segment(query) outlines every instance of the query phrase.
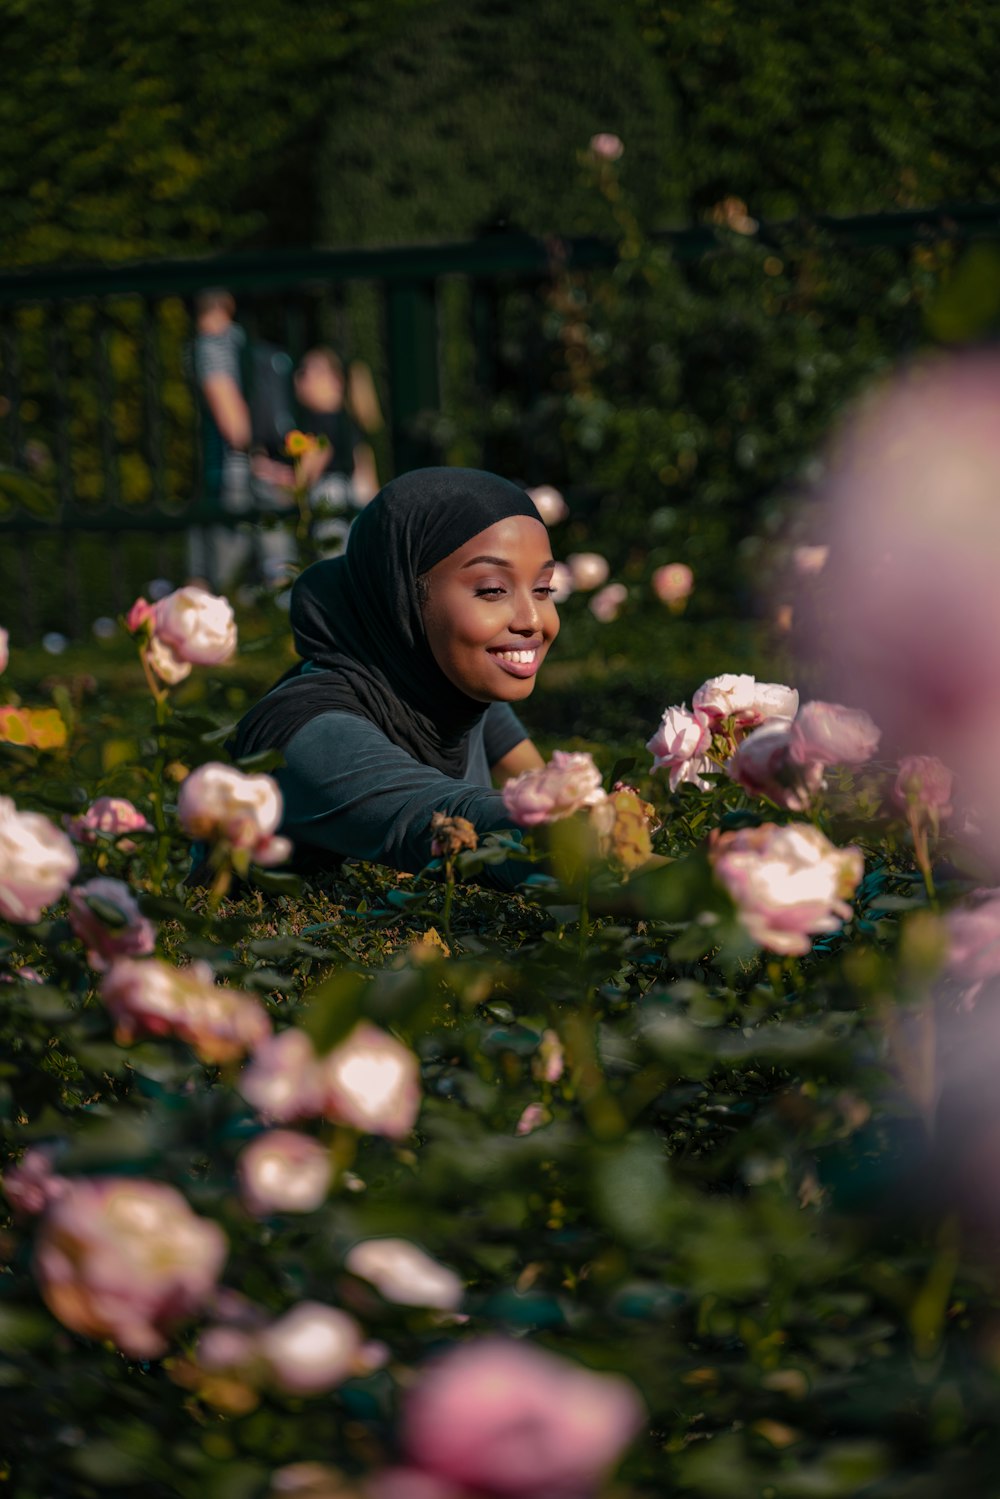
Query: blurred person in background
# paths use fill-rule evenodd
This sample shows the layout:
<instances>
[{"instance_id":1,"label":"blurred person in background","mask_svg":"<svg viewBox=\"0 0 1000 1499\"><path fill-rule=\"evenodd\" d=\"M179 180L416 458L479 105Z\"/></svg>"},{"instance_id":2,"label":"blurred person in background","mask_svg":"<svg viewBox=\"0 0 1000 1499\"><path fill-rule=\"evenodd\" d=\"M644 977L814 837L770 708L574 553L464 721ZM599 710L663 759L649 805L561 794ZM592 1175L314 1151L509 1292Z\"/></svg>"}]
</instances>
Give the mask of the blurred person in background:
<instances>
[{"instance_id":1,"label":"blurred person in background","mask_svg":"<svg viewBox=\"0 0 1000 1499\"><path fill-rule=\"evenodd\" d=\"M192 372L201 404L202 460L202 495L228 515L239 516L261 507L274 510L277 517L291 508L284 494L252 470L250 453L258 443L253 410L266 407L268 433L259 436L261 445L270 446L281 424L292 425L291 405L276 398L280 380L262 380L254 373L260 363L235 317L235 299L225 288L210 288L199 293L195 305L196 334L191 350ZM188 576L218 593L226 593L244 574L252 573L252 580L271 588L288 581L296 563L294 539L280 522L270 526L248 521L234 526L219 524L191 528L188 535ZM271 350L264 350L263 370L280 378ZM276 408L288 405L287 414Z\"/></svg>"}]
</instances>

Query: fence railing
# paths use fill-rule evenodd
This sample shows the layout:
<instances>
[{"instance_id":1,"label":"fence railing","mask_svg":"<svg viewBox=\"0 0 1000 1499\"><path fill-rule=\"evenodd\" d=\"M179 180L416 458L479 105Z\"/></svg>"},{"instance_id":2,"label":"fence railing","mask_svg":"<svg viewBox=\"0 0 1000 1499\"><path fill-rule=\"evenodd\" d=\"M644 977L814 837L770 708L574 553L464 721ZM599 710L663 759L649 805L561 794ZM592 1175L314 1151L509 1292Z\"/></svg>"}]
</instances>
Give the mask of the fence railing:
<instances>
[{"instance_id":1,"label":"fence railing","mask_svg":"<svg viewBox=\"0 0 1000 1499\"><path fill-rule=\"evenodd\" d=\"M433 417L449 404L448 375L442 368L443 339L465 345L462 377L487 401L496 364L497 303L505 288L538 286L558 268L582 271L613 262L615 247L594 237L547 241L511 232L460 244L359 251L281 251L103 267L17 271L0 274L0 580L6 622L30 639L51 628L78 637L94 617L122 610L149 577L181 578L185 530L221 516L200 482L198 402L185 369L193 333L192 298L204 286L223 285L237 296L239 320L249 333L280 345L296 358L315 343L330 343L370 364L388 418L376 445L381 477L438 459ZM1000 206L982 205L817 220L815 227L826 239L844 247L899 246L1000 235ZM712 228L667 231L660 236L680 262L697 260L720 246ZM758 239L780 241L788 226L759 226Z\"/></svg>"}]
</instances>

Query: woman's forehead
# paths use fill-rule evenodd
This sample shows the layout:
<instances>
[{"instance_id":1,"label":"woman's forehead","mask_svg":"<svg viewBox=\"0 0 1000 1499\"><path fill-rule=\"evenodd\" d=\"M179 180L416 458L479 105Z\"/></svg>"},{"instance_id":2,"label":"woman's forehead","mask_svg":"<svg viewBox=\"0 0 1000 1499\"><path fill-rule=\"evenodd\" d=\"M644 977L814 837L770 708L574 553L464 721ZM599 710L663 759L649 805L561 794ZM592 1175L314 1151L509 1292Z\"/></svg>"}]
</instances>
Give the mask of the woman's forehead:
<instances>
[{"instance_id":1,"label":"woman's forehead","mask_svg":"<svg viewBox=\"0 0 1000 1499\"><path fill-rule=\"evenodd\" d=\"M523 515L514 515L503 518L479 532L436 565L441 568L455 569L470 565L476 558L482 557L519 566L540 567L550 559L551 550L547 531L542 521Z\"/></svg>"}]
</instances>

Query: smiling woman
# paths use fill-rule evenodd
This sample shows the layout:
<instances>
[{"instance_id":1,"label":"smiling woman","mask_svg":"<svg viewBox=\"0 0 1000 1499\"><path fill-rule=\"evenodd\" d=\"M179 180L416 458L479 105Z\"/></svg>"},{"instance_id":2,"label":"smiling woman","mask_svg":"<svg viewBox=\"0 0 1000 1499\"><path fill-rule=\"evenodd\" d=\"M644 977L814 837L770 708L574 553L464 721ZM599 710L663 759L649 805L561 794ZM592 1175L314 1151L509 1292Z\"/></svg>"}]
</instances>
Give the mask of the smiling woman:
<instances>
[{"instance_id":1,"label":"smiling woman","mask_svg":"<svg viewBox=\"0 0 1000 1499\"><path fill-rule=\"evenodd\" d=\"M386 486L354 523L346 555L307 568L293 589L290 621L301 660L239 724L235 747L239 757L270 747L282 749L286 763L276 773L286 803L282 832L295 843L300 863L333 863L346 855L381 862L413 872L430 860L430 822L435 811L468 819L480 834L512 827L495 783L543 763L511 706L531 694L537 672L560 628L551 583L553 565L546 528L526 492L499 477L476 470L433 468L410 472ZM484 878L509 887L518 871L496 866Z\"/></svg>"}]
</instances>

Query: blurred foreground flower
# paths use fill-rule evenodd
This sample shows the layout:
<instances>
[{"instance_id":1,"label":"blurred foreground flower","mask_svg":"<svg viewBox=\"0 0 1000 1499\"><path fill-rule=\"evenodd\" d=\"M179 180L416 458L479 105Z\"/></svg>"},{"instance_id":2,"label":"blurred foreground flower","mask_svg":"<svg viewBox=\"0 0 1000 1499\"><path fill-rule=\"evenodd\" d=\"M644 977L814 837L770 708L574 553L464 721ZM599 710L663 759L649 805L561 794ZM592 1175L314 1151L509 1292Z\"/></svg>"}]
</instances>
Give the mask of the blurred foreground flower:
<instances>
[{"instance_id":1,"label":"blurred foreground flower","mask_svg":"<svg viewBox=\"0 0 1000 1499\"><path fill-rule=\"evenodd\" d=\"M178 821L191 838L226 845L227 849L262 865L286 862L293 848L289 840L274 835L283 812L282 797L276 781L270 775L247 774L219 762L210 762L197 768L182 783L178 799Z\"/></svg>"},{"instance_id":2,"label":"blurred foreground flower","mask_svg":"<svg viewBox=\"0 0 1000 1499\"><path fill-rule=\"evenodd\" d=\"M546 526L553 526L565 520L569 514L569 508L563 496L559 490L550 485L541 485L527 490L527 494L534 504Z\"/></svg>"},{"instance_id":3,"label":"blurred foreground flower","mask_svg":"<svg viewBox=\"0 0 1000 1499\"><path fill-rule=\"evenodd\" d=\"M143 1179L91 1179L70 1181L43 1219L35 1253L35 1270L43 1298L54 1315L72 1330L90 1338L109 1338L127 1355L140 1359L160 1357L167 1349L167 1336L175 1326L198 1313L214 1289L228 1250L225 1235L216 1224L195 1216L183 1196L169 1186Z\"/></svg>"},{"instance_id":4,"label":"blurred foreground flower","mask_svg":"<svg viewBox=\"0 0 1000 1499\"><path fill-rule=\"evenodd\" d=\"M151 825L142 813L126 798L106 796L97 799L80 816L64 818L64 825L70 837L80 843L90 845L96 844L102 834L121 839L116 846L124 852L131 852L136 845L126 836L134 832L152 832Z\"/></svg>"},{"instance_id":5,"label":"blurred foreground flower","mask_svg":"<svg viewBox=\"0 0 1000 1499\"><path fill-rule=\"evenodd\" d=\"M946 917L948 940L948 972L963 987L966 1005L971 1005L986 984L1000 977L1000 890L982 891L976 904L953 909Z\"/></svg>"},{"instance_id":6,"label":"blurred foreground flower","mask_svg":"<svg viewBox=\"0 0 1000 1499\"><path fill-rule=\"evenodd\" d=\"M852 915L848 901L864 874L863 854L855 847L839 849L812 825L793 824L784 827L769 823L711 835L708 851L716 880L724 887L735 904L741 923L758 945L780 954L803 955L811 949L811 936L835 931Z\"/></svg>"},{"instance_id":7,"label":"blurred foreground flower","mask_svg":"<svg viewBox=\"0 0 1000 1499\"><path fill-rule=\"evenodd\" d=\"M293 1026L262 1044L240 1079L240 1092L263 1117L277 1124L319 1116L350 1126L362 1132L402 1138L413 1128L421 1102L419 1066L416 1056L392 1035L367 1021L360 1021L345 1039L324 1056L318 1057L307 1034Z\"/></svg>"},{"instance_id":8,"label":"blurred foreground flower","mask_svg":"<svg viewBox=\"0 0 1000 1499\"><path fill-rule=\"evenodd\" d=\"M67 1180L52 1171L54 1153L52 1147L29 1147L18 1163L5 1169L2 1178L3 1190L16 1218L34 1217L43 1213L50 1204L63 1194L69 1184Z\"/></svg>"},{"instance_id":9,"label":"blurred foreground flower","mask_svg":"<svg viewBox=\"0 0 1000 1499\"><path fill-rule=\"evenodd\" d=\"M11 797L0 796L0 916L17 923L34 923L40 920L43 909L56 901L64 894L78 867L77 855L68 837L40 813L18 811Z\"/></svg>"},{"instance_id":10,"label":"blurred foreground flower","mask_svg":"<svg viewBox=\"0 0 1000 1499\"><path fill-rule=\"evenodd\" d=\"M156 958L140 960L120 956L114 960L101 985L101 996L116 1025L116 1039L125 1046L139 1037L175 1036L191 1045L204 1063L221 1064L237 1059L262 1044L271 1034L270 1020L260 1001L250 994L217 986L211 966L199 961L181 969Z\"/></svg>"},{"instance_id":11,"label":"blurred foreground flower","mask_svg":"<svg viewBox=\"0 0 1000 1499\"><path fill-rule=\"evenodd\" d=\"M694 577L692 569L686 564L677 562L662 566L655 570L652 576L652 586L657 598L675 613L683 611L687 600L693 591Z\"/></svg>"},{"instance_id":12,"label":"blurred foreground flower","mask_svg":"<svg viewBox=\"0 0 1000 1499\"><path fill-rule=\"evenodd\" d=\"M486 1495L525 1499L579 1499L592 1494L643 1424L644 1407L632 1384L618 1375L594 1372L523 1342L489 1338L460 1347L425 1366L404 1407L403 1447L411 1462L426 1473Z\"/></svg>"},{"instance_id":13,"label":"blurred foreground flower","mask_svg":"<svg viewBox=\"0 0 1000 1499\"><path fill-rule=\"evenodd\" d=\"M249 1212L259 1216L280 1212L311 1213L324 1202L331 1186L333 1169L329 1150L312 1138L291 1130L277 1129L261 1133L242 1150L237 1162L237 1174L242 1202Z\"/></svg>"},{"instance_id":14,"label":"blurred foreground flower","mask_svg":"<svg viewBox=\"0 0 1000 1499\"><path fill-rule=\"evenodd\" d=\"M793 550L793 565L796 572L801 576L814 576L821 572L825 566L829 555L829 548L824 545L800 545Z\"/></svg>"},{"instance_id":15,"label":"blurred foreground flower","mask_svg":"<svg viewBox=\"0 0 1000 1499\"><path fill-rule=\"evenodd\" d=\"M0 673L5 671L9 663L9 635L6 629L0 627Z\"/></svg>"},{"instance_id":16,"label":"blurred foreground flower","mask_svg":"<svg viewBox=\"0 0 1000 1499\"><path fill-rule=\"evenodd\" d=\"M153 952L155 944L155 931L150 921L141 914L137 901L127 885L116 879L97 877L69 891L69 922L74 933L85 945L90 966L100 971L104 971L115 958L124 956L141 957Z\"/></svg>"},{"instance_id":17,"label":"blurred foreground flower","mask_svg":"<svg viewBox=\"0 0 1000 1499\"><path fill-rule=\"evenodd\" d=\"M404 1305L433 1308L445 1311L456 1311L464 1298L464 1285L456 1274L432 1258L411 1241L395 1238L368 1239L353 1246L345 1258L345 1267L352 1274L372 1283L384 1299Z\"/></svg>"},{"instance_id":18,"label":"blurred foreground flower","mask_svg":"<svg viewBox=\"0 0 1000 1499\"><path fill-rule=\"evenodd\" d=\"M67 742L66 722L57 708L37 709L2 706L0 710L0 741L42 750L62 748Z\"/></svg>"},{"instance_id":19,"label":"blurred foreground flower","mask_svg":"<svg viewBox=\"0 0 1000 1499\"><path fill-rule=\"evenodd\" d=\"M590 753L557 751L548 764L540 769L526 771L506 782L502 789L504 805L511 816L519 825L528 827L563 819L606 798L599 771Z\"/></svg>"},{"instance_id":20,"label":"blurred foreground flower","mask_svg":"<svg viewBox=\"0 0 1000 1499\"><path fill-rule=\"evenodd\" d=\"M352 1317L336 1309L316 1302L301 1302L262 1331L256 1339L256 1346L267 1365L271 1381L284 1393L304 1396L321 1394L341 1383L354 1372L362 1347L361 1330Z\"/></svg>"},{"instance_id":21,"label":"blurred foreground flower","mask_svg":"<svg viewBox=\"0 0 1000 1499\"><path fill-rule=\"evenodd\" d=\"M893 800L903 811L927 817L932 823L936 832L941 819L950 815L953 777L950 771L940 760L932 756L913 755L904 757L901 761L893 789Z\"/></svg>"},{"instance_id":22,"label":"blurred foreground flower","mask_svg":"<svg viewBox=\"0 0 1000 1499\"><path fill-rule=\"evenodd\" d=\"M552 570L550 586L553 590L551 596L552 602L558 605L563 603L570 597L574 590L573 578L569 568L564 563L556 562Z\"/></svg>"},{"instance_id":23,"label":"blurred foreground flower","mask_svg":"<svg viewBox=\"0 0 1000 1499\"><path fill-rule=\"evenodd\" d=\"M478 846L478 835L474 825L465 818L437 812L432 815L430 829L432 837L431 852L434 857L451 861L464 850L475 850Z\"/></svg>"},{"instance_id":24,"label":"blurred foreground flower","mask_svg":"<svg viewBox=\"0 0 1000 1499\"><path fill-rule=\"evenodd\" d=\"M237 648L237 630L232 609L228 600L195 586L188 586L171 592L152 605L142 598L137 599L126 616L126 625L130 632L143 636L142 658L157 676L168 685L173 685L187 677L193 665L220 665L230 660Z\"/></svg>"},{"instance_id":25,"label":"blurred foreground flower","mask_svg":"<svg viewBox=\"0 0 1000 1499\"><path fill-rule=\"evenodd\" d=\"M790 758L798 764L853 765L864 763L874 756L882 734L864 710L847 708L837 703L810 701L796 714L791 731Z\"/></svg>"},{"instance_id":26,"label":"blurred foreground flower","mask_svg":"<svg viewBox=\"0 0 1000 1499\"><path fill-rule=\"evenodd\" d=\"M626 874L639 868L649 860L652 854L650 832L654 809L631 788L619 787L591 809L591 818L598 831L601 855L615 862Z\"/></svg>"},{"instance_id":27,"label":"blurred foreground flower","mask_svg":"<svg viewBox=\"0 0 1000 1499\"><path fill-rule=\"evenodd\" d=\"M817 761L799 764L791 760L792 725L787 719L769 720L756 728L741 742L725 765L726 774L750 794L765 797L784 809L799 812L808 811L817 794L825 787L823 763Z\"/></svg>"}]
</instances>

